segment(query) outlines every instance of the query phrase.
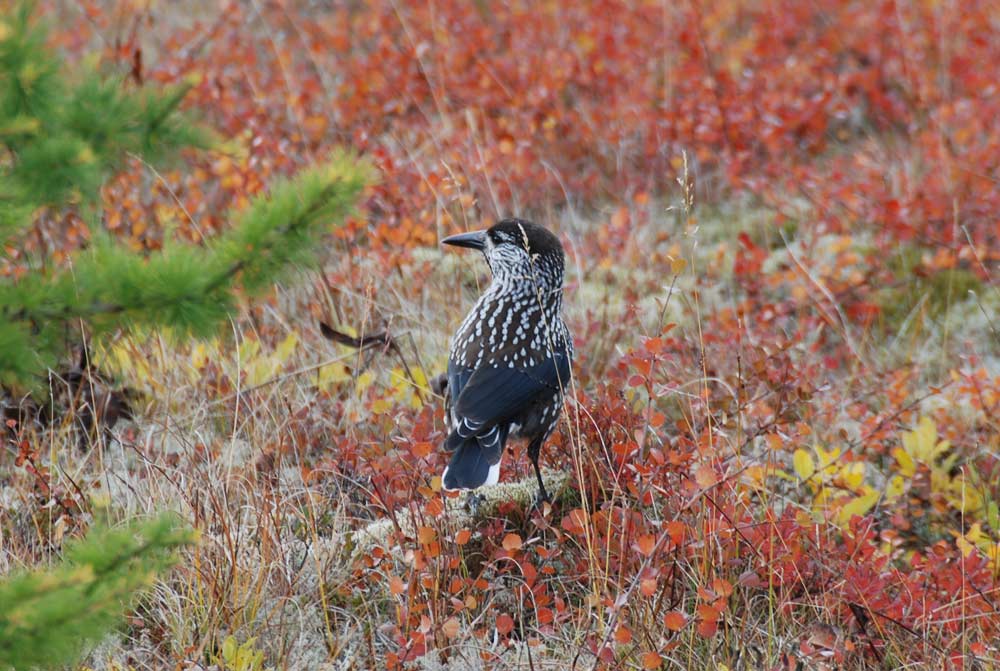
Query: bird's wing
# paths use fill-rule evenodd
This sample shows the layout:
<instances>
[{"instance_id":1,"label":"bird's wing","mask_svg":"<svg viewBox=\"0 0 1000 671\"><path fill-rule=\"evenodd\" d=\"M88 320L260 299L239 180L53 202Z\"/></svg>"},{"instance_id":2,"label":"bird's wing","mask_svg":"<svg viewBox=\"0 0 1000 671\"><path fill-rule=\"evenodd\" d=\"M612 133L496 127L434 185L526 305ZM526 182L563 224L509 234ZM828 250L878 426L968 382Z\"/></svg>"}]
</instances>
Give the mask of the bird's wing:
<instances>
[{"instance_id":1,"label":"bird's wing","mask_svg":"<svg viewBox=\"0 0 1000 671\"><path fill-rule=\"evenodd\" d=\"M455 397L453 414L460 420L455 432L462 438L468 438L478 433L484 427L490 427L506 420L515 415L518 410L541 394L564 390L569 381L571 373L569 355L565 352L556 352L554 356L529 368L484 366L474 370Z\"/></svg>"},{"instance_id":2,"label":"bird's wing","mask_svg":"<svg viewBox=\"0 0 1000 671\"><path fill-rule=\"evenodd\" d=\"M448 383L447 392L448 398L452 404L454 404L473 373L475 369L460 365L449 359L448 368Z\"/></svg>"}]
</instances>

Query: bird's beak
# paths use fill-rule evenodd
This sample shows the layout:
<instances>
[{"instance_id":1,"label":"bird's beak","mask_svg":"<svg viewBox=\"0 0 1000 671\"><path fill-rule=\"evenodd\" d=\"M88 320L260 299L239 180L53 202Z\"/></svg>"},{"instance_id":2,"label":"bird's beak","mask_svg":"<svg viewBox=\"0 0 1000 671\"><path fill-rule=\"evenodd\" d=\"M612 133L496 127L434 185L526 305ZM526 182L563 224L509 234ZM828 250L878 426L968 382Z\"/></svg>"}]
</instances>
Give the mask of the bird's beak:
<instances>
[{"instance_id":1,"label":"bird's beak","mask_svg":"<svg viewBox=\"0 0 1000 671\"><path fill-rule=\"evenodd\" d=\"M441 243L455 246L483 250L486 245L486 236L485 231L475 231L459 234L447 237L441 240Z\"/></svg>"}]
</instances>

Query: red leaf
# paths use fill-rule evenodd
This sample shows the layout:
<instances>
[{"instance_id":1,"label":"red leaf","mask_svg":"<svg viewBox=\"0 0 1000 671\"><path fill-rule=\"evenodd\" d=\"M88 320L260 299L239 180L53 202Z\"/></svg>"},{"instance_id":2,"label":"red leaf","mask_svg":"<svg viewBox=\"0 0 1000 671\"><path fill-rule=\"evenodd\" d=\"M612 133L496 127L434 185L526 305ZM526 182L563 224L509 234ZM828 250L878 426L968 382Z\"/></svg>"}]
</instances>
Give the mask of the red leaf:
<instances>
[{"instance_id":1,"label":"red leaf","mask_svg":"<svg viewBox=\"0 0 1000 671\"><path fill-rule=\"evenodd\" d=\"M512 630L514 625L514 622L510 615L505 613L498 616L496 620L496 628L500 635L505 636L509 634Z\"/></svg>"}]
</instances>

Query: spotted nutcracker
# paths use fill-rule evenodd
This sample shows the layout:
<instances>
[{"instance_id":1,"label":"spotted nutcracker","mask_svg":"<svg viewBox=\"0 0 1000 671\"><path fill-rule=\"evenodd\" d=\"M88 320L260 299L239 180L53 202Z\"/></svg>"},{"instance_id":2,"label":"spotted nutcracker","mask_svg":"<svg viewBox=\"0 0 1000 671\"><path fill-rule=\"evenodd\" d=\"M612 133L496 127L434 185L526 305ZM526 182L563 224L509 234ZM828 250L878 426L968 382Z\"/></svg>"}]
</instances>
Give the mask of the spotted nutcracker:
<instances>
[{"instance_id":1,"label":"spotted nutcracker","mask_svg":"<svg viewBox=\"0 0 1000 671\"><path fill-rule=\"evenodd\" d=\"M538 480L540 500L548 500L538 463L540 449L557 424L571 375L572 338L561 314L565 254L558 238L544 227L519 219L505 219L486 230L446 237L441 243L481 250L490 268L493 279L452 337L447 375L446 414L451 429L444 447L454 453L441 478L445 490L470 489L497 482L504 448L508 438L527 438L527 451Z\"/></svg>"}]
</instances>

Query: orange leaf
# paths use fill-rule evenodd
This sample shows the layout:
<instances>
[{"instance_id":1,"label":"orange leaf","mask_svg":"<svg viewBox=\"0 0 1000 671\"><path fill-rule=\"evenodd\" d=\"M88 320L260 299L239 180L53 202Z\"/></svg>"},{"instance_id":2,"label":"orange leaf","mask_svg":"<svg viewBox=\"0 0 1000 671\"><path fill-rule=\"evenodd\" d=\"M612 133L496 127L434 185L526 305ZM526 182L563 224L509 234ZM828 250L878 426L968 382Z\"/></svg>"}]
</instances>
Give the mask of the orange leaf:
<instances>
[{"instance_id":1,"label":"orange leaf","mask_svg":"<svg viewBox=\"0 0 1000 671\"><path fill-rule=\"evenodd\" d=\"M418 442L411 445L411 450L414 456L421 458L425 457L431 454L434 448L431 442L424 441Z\"/></svg>"},{"instance_id":2,"label":"orange leaf","mask_svg":"<svg viewBox=\"0 0 1000 671\"><path fill-rule=\"evenodd\" d=\"M391 576L389 581L389 585L390 591L393 595L401 595L406 590L405 585L401 578L397 576Z\"/></svg>"},{"instance_id":3,"label":"orange leaf","mask_svg":"<svg viewBox=\"0 0 1000 671\"><path fill-rule=\"evenodd\" d=\"M646 350L651 353L658 353L662 351L664 347L664 343L662 338L656 337L646 339L643 345Z\"/></svg>"},{"instance_id":4,"label":"orange leaf","mask_svg":"<svg viewBox=\"0 0 1000 671\"><path fill-rule=\"evenodd\" d=\"M704 638L712 638L717 633L718 627L718 620L702 620L697 627L698 634Z\"/></svg>"},{"instance_id":5,"label":"orange leaf","mask_svg":"<svg viewBox=\"0 0 1000 671\"><path fill-rule=\"evenodd\" d=\"M713 486L718 480L716 472L709 464L703 464L695 470L694 477L697 484L702 488L706 489Z\"/></svg>"},{"instance_id":6,"label":"orange leaf","mask_svg":"<svg viewBox=\"0 0 1000 671\"><path fill-rule=\"evenodd\" d=\"M521 548L522 546L522 541L519 535L513 533L508 533L502 540L502 547L509 552L512 552Z\"/></svg>"},{"instance_id":7,"label":"orange leaf","mask_svg":"<svg viewBox=\"0 0 1000 671\"><path fill-rule=\"evenodd\" d=\"M431 527L427 526L423 526L418 529L417 537L420 544L428 544L435 540L436 536L436 531Z\"/></svg>"},{"instance_id":8,"label":"orange leaf","mask_svg":"<svg viewBox=\"0 0 1000 671\"><path fill-rule=\"evenodd\" d=\"M685 535L685 527L683 523L679 521L672 521L667 524L667 530L672 542L676 545L681 545Z\"/></svg>"},{"instance_id":9,"label":"orange leaf","mask_svg":"<svg viewBox=\"0 0 1000 671\"><path fill-rule=\"evenodd\" d=\"M440 498L434 498L429 500L425 506L425 511L428 516L435 517L444 511L444 504Z\"/></svg>"},{"instance_id":10,"label":"orange leaf","mask_svg":"<svg viewBox=\"0 0 1000 671\"><path fill-rule=\"evenodd\" d=\"M714 608L711 604L700 604L695 607L700 619L707 620L718 620L719 616L719 611Z\"/></svg>"},{"instance_id":11,"label":"orange leaf","mask_svg":"<svg viewBox=\"0 0 1000 671\"><path fill-rule=\"evenodd\" d=\"M733 585L730 583L722 579L714 579L712 585L713 591L721 597L727 597L731 595L733 591Z\"/></svg>"},{"instance_id":12,"label":"orange leaf","mask_svg":"<svg viewBox=\"0 0 1000 671\"><path fill-rule=\"evenodd\" d=\"M640 580L640 593L646 597L650 597L656 593L657 587L657 580L654 578L649 578Z\"/></svg>"},{"instance_id":13,"label":"orange leaf","mask_svg":"<svg viewBox=\"0 0 1000 671\"><path fill-rule=\"evenodd\" d=\"M683 612L677 611L670 611L665 614L664 619L664 626L671 631L679 631L685 627L687 621L687 617Z\"/></svg>"},{"instance_id":14,"label":"orange leaf","mask_svg":"<svg viewBox=\"0 0 1000 671\"><path fill-rule=\"evenodd\" d=\"M636 540L636 544L640 553L646 556L652 555L656 542L655 536L651 534L645 534L640 536Z\"/></svg>"},{"instance_id":15,"label":"orange leaf","mask_svg":"<svg viewBox=\"0 0 1000 671\"><path fill-rule=\"evenodd\" d=\"M456 533L455 539L455 543L460 546L462 546L468 543L471 537L471 532L467 529L463 529Z\"/></svg>"},{"instance_id":16,"label":"orange leaf","mask_svg":"<svg viewBox=\"0 0 1000 671\"><path fill-rule=\"evenodd\" d=\"M499 634L505 636L512 631L514 624L513 620L510 615L504 613L497 617L496 623L496 627Z\"/></svg>"},{"instance_id":17,"label":"orange leaf","mask_svg":"<svg viewBox=\"0 0 1000 671\"><path fill-rule=\"evenodd\" d=\"M632 639L632 634L630 630L622 624L615 630L614 638L617 643L624 645L629 643Z\"/></svg>"},{"instance_id":18,"label":"orange leaf","mask_svg":"<svg viewBox=\"0 0 1000 671\"><path fill-rule=\"evenodd\" d=\"M445 636L449 638L454 638L459 634L460 624L456 617L451 617L446 620L442 626L441 629Z\"/></svg>"},{"instance_id":19,"label":"orange leaf","mask_svg":"<svg viewBox=\"0 0 1000 671\"><path fill-rule=\"evenodd\" d=\"M642 668L648 670L653 670L661 668L662 663L662 659L658 653L654 651L643 653L642 660Z\"/></svg>"}]
</instances>

